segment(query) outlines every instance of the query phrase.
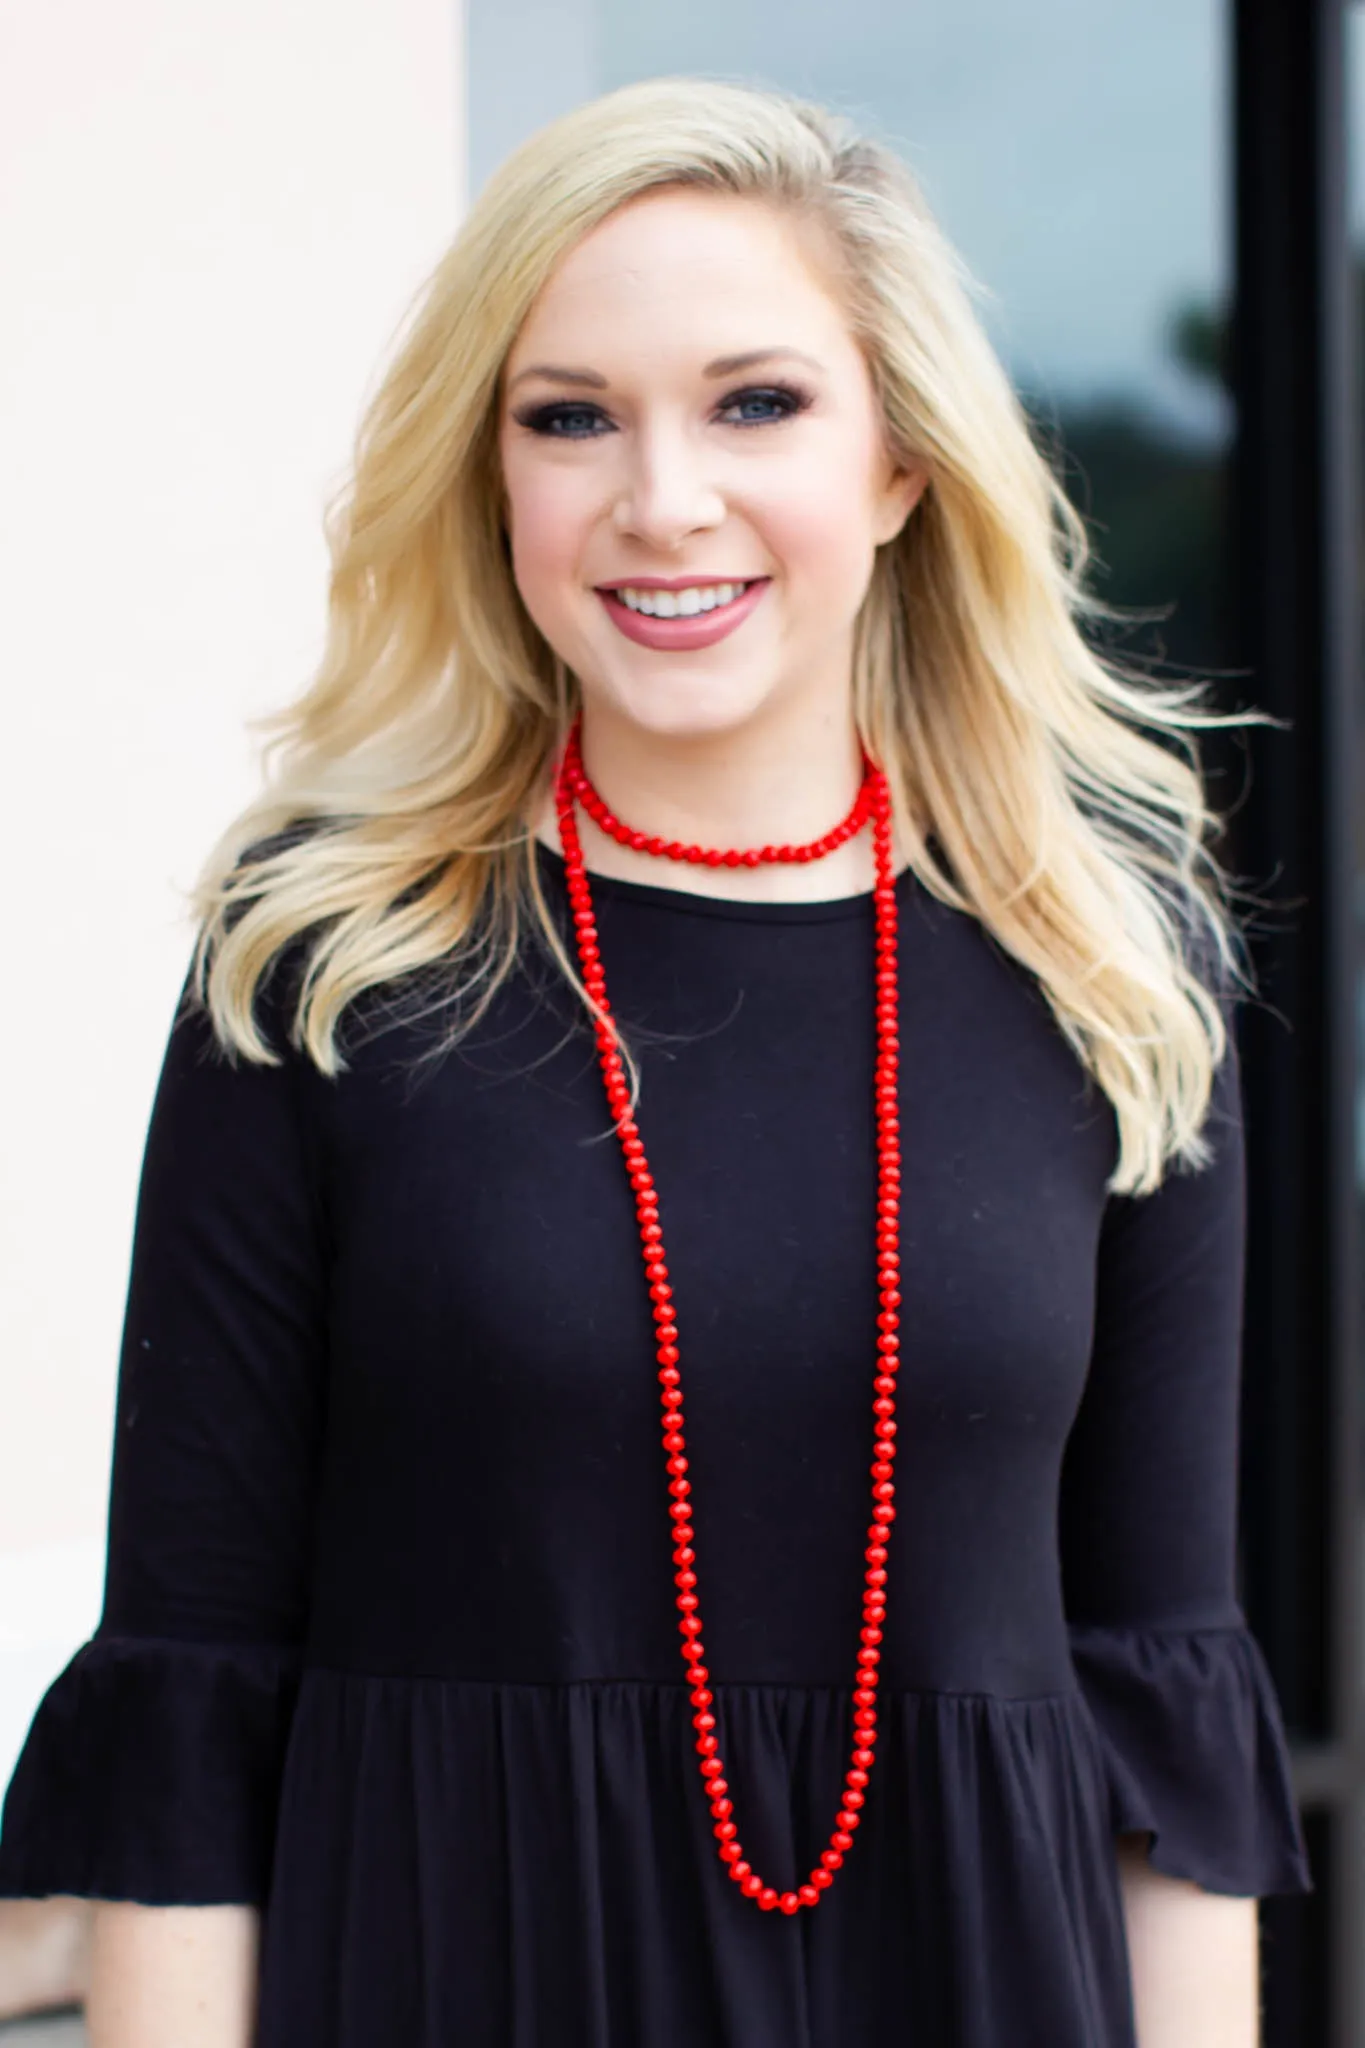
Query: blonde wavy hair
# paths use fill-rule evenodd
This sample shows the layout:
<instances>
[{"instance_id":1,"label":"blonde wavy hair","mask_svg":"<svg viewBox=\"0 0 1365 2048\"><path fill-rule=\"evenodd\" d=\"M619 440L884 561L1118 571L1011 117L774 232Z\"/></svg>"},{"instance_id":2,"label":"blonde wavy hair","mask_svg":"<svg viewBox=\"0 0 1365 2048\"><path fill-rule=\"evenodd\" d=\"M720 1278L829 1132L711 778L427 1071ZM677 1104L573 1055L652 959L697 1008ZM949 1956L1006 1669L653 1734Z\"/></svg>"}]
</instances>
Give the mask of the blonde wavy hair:
<instances>
[{"instance_id":1,"label":"blonde wavy hair","mask_svg":"<svg viewBox=\"0 0 1365 2048\"><path fill-rule=\"evenodd\" d=\"M902 534L879 550L856 630L853 709L865 745L888 773L909 865L935 897L973 916L1036 980L1068 1042L1114 1106L1120 1140L1112 1193L1150 1193L1173 1158L1198 1168L1212 1156L1201 1130L1225 1044L1224 997L1198 959L1244 979L1228 884L1208 845L1220 824L1206 804L1195 729L1275 720L1203 710L1204 682L1165 683L1098 653L1083 629L1108 613L1086 590L1087 538L975 313L970 282L903 163L826 110L773 92L676 77L628 86L582 106L533 135L489 182L408 312L383 381L361 421L350 479L327 508L330 620L320 672L294 704L253 723L265 740L263 789L214 845L189 896L199 925L189 983L224 1046L259 1062L276 1060L253 1014L257 985L285 946L307 939L289 1035L325 1073L345 1069L335 1027L361 991L440 965L464 1029L511 970L525 937L538 932L587 1003L540 886L533 831L578 690L518 599L503 533L496 429L501 370L520 326L556 263L596 222L645 191L687 185L765 203L822 232L835 286L868 363L895 457L927 463L931 483Z\"/></svg>"}]
</instances>

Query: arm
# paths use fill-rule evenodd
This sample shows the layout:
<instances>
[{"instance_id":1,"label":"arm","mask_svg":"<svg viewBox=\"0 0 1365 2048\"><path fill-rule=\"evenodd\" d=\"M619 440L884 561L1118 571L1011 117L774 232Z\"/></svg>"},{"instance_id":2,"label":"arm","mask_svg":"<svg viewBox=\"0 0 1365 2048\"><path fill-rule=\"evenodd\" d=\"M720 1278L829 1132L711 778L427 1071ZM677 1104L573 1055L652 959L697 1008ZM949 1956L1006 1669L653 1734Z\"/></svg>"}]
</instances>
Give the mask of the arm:
<instances>
[{"instance_id":1,"label":"arm","mask_svg":"<svg viewBox=\"0 0 1365 2048\"><path fill-rule=\"evenodd\" d=\"M1215 1156L1202 1171L1171 1173L1154 1196L1110 1198L1099 1240L1094 1341L1087 1387L1066 1451L1060 1521L1064 1585L1078 1675L1093 1711L1112 1776L1119 1883L1130 1959L1139 2048L1255 2048L1259 2037L1256 1897L1309 1886L1276 1699L1236 1597L1236 1521L1245 1216L1245 1165L1239 1063L1229 1015L1230 1047L1217 1073L1205 1132Z\"/></svg>"},{"instance_id":2,"label":"arm","mask_svg":"<svg viewBox=\"0 0 1365 2048\"><path fill-rule=\"evenodd\" d=\"M95 1904L86 2022L90 2048L250 2048L253 2040L260 1913L251 1906L150 1907L135 1903L100 1901Z\"/></svg>"},{"instance_id":3,"label":"arm","mask_svg":"<svg viewBox=\"0 0 1365 2048\"><path fill-rule=\"evenodd\" d=\"M325 1408L327 1242L298 1069L272 1002L262 1002L263 1023L285 1062L274 1069L225 1059L202 1012L182 1008L170 1033L142 1162L116 1402L104 1602L99 1625L40 1703L6 1798L0 1841L0 1895L37 1898L57 1893L95 1901L88 2013L94 2048L247 2048L253 2028L260 1912L268 1892L279 1791L308 1611L313 1503Z\"/></svg>"},{"instance_id":4,"label":"arm","mask_svg":"<svg viewBox=\"0 0 1365 2048\"><path fill-rule=\"evenodd\" d=\"M1256 2048L1260 2038L1257 1910L1255 1899L1215 1895L1186 1880L1170 1877L1152 1867L1148 1859L1148 1837L1127 1834L1119 1839L1119 1867L1139 2048Z\"/></svg>"},{"instance_id":5,"label":"arm","mask_svg":"<svg viewBox=\"0 0 1365 2048\"><path fill-rule=\"evenodd\" d=\"M39 1899L0 1899L0 2023L84 2000L88 1981L91 1911L90 1901L57 1895Z\"/></svg>"}]
</instances>

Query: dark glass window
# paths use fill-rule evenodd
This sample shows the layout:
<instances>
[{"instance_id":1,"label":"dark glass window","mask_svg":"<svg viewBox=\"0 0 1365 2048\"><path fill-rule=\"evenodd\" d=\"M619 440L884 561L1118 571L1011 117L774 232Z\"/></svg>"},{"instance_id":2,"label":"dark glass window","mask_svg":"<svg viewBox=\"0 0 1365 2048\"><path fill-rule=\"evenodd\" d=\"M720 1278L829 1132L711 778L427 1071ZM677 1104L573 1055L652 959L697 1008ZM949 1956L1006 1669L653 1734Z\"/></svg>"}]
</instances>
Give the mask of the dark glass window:
<instances>
[{"instance_id":1,"label":"dark glass window","mask_svg":"<svg viewBox=\"0 0 1365 2048\"><path fill-rule=\"evenodd\" d=\"M1351 305L1358 436L1365 419L1365 6L1356 1L1346 15L1348 222L1351 256ZM1365 678L1362 674L1357 691L1352 790L1356 1019L1355 1149L1357 1206L1357 1246L1365 1249ZM1365 446L1356 449L1355 601L1360 617L1359 645L1365 647L1365 461ZM1342 1831L1347 1837L1346 1853L1356 1870L1365 1869L1365 1800L1358 1770L1343 1806ZM1356 1942L1352 1954L1358 1977L1354 2005L1365 2036L1365 1947ZM1353 1639L1356 1653L1355 1685L1365 1695L1365 1617L1362 1613ZM1356 1266L1357 1331L1365 1348L1365 1259L1361 1257ZM1360 1501L1354 1538L1365 1554L1365 1496ZM1362 1384L1365 1388L1365 1350L1359 1360ZM1365 1565L1355 1583L1365 1587Z\"/></svg>"},{"instance_id":2,"label":"dark glass window","mask_svg":"<svg viewBox=\"0 0 1365 2048\"><path fill-rule=\"evenodd\" d=\"M1348 217L1352 259L1355 372L1359 411L1356 423L1365 422L1365 5L1358 2L1349 8L1346 20L1348 108ZM1358 958L1365 966L1365 678L1361 676L1354 768L1354 861ZM1359 1086L1355 1120L1357 1179L1361 1200L1362 1240L1365 1244L1365 975L1357 976L1357 1070ZM1356 498L1357 516L1365 512L1365 459L1359 459ZM1365 568L1365 522L1355 541L1358 568ZM1358 573L1356 599L1365 612L1365 576ZM1361 1329L1365 1332L1365 1268L1363 1264ZM1365 646L1365 620L1362 616L1362 642Z\"/></svg>"}]
</instances>

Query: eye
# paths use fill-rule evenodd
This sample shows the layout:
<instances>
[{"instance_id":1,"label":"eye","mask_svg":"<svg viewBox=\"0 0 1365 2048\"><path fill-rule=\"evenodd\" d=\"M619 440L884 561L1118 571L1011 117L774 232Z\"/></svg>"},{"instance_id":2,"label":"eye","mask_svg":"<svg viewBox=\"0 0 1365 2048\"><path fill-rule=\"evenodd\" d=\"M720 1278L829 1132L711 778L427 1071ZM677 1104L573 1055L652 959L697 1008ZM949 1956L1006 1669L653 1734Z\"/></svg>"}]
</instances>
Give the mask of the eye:
<instances>
[{"instance_id":1,"label":"eye","mask_svg":"<svg viewBox=\"0 0 1365 2048\"><path fill-rule=\"evenodd\" d=\"M514 413L515 421L533 433L552 438L578 439L595 438L600 431L610 431L610 423L598 407L583 401L561 401L528 408Z\"/></svg>"},{"instance_id":2,"label":"eye","mask_svg":"<svg viewBox=\"0 0 1365 2048\"><path fill-rule=\"evenodd\" d=\"M752 387L733 393L722 402L720 412L732 415L730 423L741 426L757 426L791 418L807 409L812 402L810 394L790 385L781 384L761 387Z\"/></svg>"}]
</instances>

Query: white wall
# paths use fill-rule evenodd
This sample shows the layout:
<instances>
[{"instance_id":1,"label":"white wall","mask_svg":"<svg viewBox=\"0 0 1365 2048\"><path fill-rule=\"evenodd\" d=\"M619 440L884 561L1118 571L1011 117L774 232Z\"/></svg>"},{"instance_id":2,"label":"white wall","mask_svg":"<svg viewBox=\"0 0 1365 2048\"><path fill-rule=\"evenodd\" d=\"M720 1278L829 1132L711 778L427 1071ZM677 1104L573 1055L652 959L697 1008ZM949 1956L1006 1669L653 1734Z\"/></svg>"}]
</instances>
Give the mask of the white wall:
<instances>
[{"instance_id":1,"label":"white wall","mask_svg":"<svg viewBox=\"0 0 1365 2048\"><path fill-rule=\"evenodd\" d=\"M256 780L245 720L298 690L320 650L324 595L323 499L345 465L359 410L410 296L454 229L463 197L463 56L460 0L50 0L6 9L0 36L0 264L8 302L0 330L0 703L0 873L6 878L0 988L0 1789L40 1692L98 1617L118 1341L137 1174L152 1088L191 939L178 892Z\"/></svg>"}]
</instances>

